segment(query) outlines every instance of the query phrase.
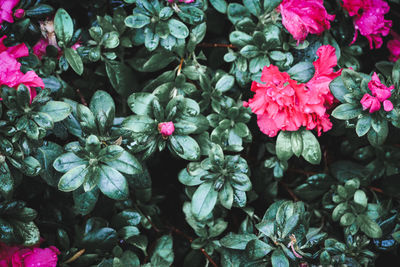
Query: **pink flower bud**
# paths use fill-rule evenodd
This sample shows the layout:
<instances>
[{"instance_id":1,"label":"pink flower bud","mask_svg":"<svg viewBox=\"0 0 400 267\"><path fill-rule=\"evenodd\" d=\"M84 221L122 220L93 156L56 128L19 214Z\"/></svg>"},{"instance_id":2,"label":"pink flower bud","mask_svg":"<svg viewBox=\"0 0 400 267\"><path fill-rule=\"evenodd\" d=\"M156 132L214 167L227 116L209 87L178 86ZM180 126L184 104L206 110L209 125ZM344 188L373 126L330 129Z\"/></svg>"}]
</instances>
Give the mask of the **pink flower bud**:
<instances>
[{"instance_id":1,"label":"pink flower bud","mask_svg":"<svg viewBox=\"0 0 400 267\"><path fill-rule=\"evenodd\" d=\"M393 105L391 101L390 100L386 100L383 102L384 110L388 112L392 110L393 110Z\"/></svg>"},{"instance_id":2,"label":"pink flower bud","mask_svg":"<svg viewBox=\"0 0 400 267\"><path fill-rule=\"evenodd\" d=\"M18 19L22 18L23 16L24 18L25 13L24 9L17 9L14 13L14 17Z\"/></svg>"},{"instance_id":3,"label":"pink flower bud","mask_svg":"<svg viewBox=\"0 0 400 267\"><path fill-rule=\"evenodd\" d=\"M171 135L172 135L175 129L173 122L163 122L158 124L158 130L162 135L165 139L166 138Z\"/></svg>"}]
</instances>

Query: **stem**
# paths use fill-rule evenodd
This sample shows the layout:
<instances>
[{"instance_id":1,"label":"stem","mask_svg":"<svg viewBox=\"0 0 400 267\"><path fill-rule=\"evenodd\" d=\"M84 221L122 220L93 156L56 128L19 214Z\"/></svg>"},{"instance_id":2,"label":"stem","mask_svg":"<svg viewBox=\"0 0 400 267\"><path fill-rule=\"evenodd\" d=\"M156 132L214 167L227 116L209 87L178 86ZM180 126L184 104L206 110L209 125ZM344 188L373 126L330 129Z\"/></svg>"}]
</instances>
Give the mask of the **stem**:
<instances>
[{"instance_id":1,"label":"stem","mask_svg":"<svg viewBox=\"0 0 400 267\"><path fill-rule=\"evenodd\" d=\"M282 182L279 183L286 189L287 193L288 192L295 202L299 201L298 197L294 194L294 192L290 189L286 183Z\"/></svg>"},{"instance_id":2,"label":"stem","mask_svg":"<svg viewBox=\"0 0 400 267\"><path fill-rule=\"evenodd\" d=\"M83 254L84 254L85 250L86 249L81 249L81 250L74 254L71 258L64 262L64 264L70 263L76 260Z\"/></svg>"}]
</instances>

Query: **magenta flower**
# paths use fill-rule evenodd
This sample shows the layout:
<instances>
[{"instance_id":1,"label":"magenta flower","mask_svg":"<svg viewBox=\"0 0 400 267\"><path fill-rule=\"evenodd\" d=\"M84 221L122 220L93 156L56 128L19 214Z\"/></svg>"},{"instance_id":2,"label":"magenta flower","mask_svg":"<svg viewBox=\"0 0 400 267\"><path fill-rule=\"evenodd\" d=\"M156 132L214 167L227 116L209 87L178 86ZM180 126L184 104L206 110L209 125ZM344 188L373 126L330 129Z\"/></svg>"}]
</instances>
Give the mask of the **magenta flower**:
<instances>
[{"instance_id":1,"label":"magenta flower","mask_svg":"<svg viewBox=\"0 0 400 267\"><path fill-rule=\"evenodd\" d=\"M3 41L6 37L4 36L0 38L0 86L5 85L10 87L17 88L21 83L29 87L31 94L31 101L36 95L36 91L33 87L39 87L44 88L44 84L41 78L33 71L29 71L25 73L21 72L20 68L22 64L17 61L17 58L23 57L29 55L28 49L25 44L22 44L11 47L4 46Z\"/></svg>"},{"instance_id":2,"label":"magenta flower","mask_svg":"<svg viewBox=\"0 0 400 267\"><path fill-rule=\"evenodd\" d=\"M363 97L360 102L363 106L363 110L369 109L369 113L373 113L379 110L381 106L381 103L383 103L384 109L387 112L392 110L393 106L392 102L387 99L391 97L391 92L394 88L394 85L387 87L383 84L381 82L377 74L374 72L371 80L368 84L368 88L371 90L372 96L366 93Z\"/></svg>"},{"instance_id":3,"label":"magenta flower","mask_svg":"<svg viewBox=\"0 0 400 267\"><path fill-rule=\"evenodd\" d=\"M400 58L400 35L393 31L391 31L391 35L393 36L393 39L389 41L388 40L387 47L391 54L390 53L389 59L390 61L395 62Z\"/></svg>"},{"instance_id":4,"label":"magenta flower","mask_svg":"<svg viewBox=\"0 0 400 267\"><path fill-rule=\"evenodd\" d=\"M244 104L245 107L250 107L253 113L257 114L257 122L259 127L262 132L271 137L276 136L280 130L289 131L297 131L300 127L304 126L309 130L316 129L319 136L323 130L325 132L332 128L332 124L326 111L332 105L334 98L329 89L329 83L338 76L340 75L341 71L333 72L333 68L337 63L337 59L335 54L335 50L332 46L326 45L319 48L317 52L319 58L313 63L316 70L313 78L305 84L300 84L294 80L285 72L280 72L278 67L272 65L263 68L261 80L264 83L252 82L251 90L255 93L254 97Z\"/></svg>"},{"instance_id":5,"label":"magenta flower","mask_svg":"<svg viewBox=\"0 0 400 267\"><path fill-rule=\"evenodd\" d=\"M343 8L348 11L350 16L354 16L354 22L355 32L354 37L351 44L355 42L357 38L359 30L361 35L365 36L369 41L370 49L376 48L380 48L383 42L382 40L382 36L387 36L389 33L392 25L392 21L384 19L384 15L389 12L390 8L386 2L382 0L362 0L364 1L356 0L343 0Z\"/></svg>"},{"instance_id":6,"label":"magenta flower","mask_svg":"<svg viewBox=\"0 0 400 267\"><path fill-rule=\"evenodd\" d=\"M163 122L158 124L158 130L162 135L165 138L173 134L174 130L175 130L173 122Z\"/></svg>"},{"instance_id":7,"label":"magenta flower","mask_svg":"<svg viewBox=\"0 0 400 267\"><path fill-rule=\"evenodd\" d=\"M0 0L0 24L4 21L6 21L10 23L12 23L14 22L13 17L13 9L19 2L19 0Z\"/></svg>"},{"instance_id":8,"label":"magenta flower","mask_svg":"<svg viewBox=\"0 0 400 267\"><path fill-rule=\"evenodd\" d=\"M335 16L333 15L329 15L323 5L323 0L283 0L278 8L281 13L282 17L282 23L284 26L298 43L304 41L308 34L321 34L325 30L330 29L330 21L334 20Z\"/></svg>"},{"instance_id":9,"label":"magenta flower","mask_svg":"<svg viewBox=\"0 0 400 267\"><path fill-rule=\"evenodd\" d=\"M14 13L15 18L18 18L19 19L25 16L25 10L23 9L17 9Z\"/></svg>"},{"instance_id":10,"label":"magenta flower","mask_svg":"<svg viewBox=\"0 0 400 267\"><path fill-rule=\"evenodd\" d=\"M58 258L56 257L61 253L56 247L52 246L45 248L39 248L38 245L32 247L12 246L8 246L5 244L0 242L0 267L36 267L40 266L47 267L56 267Z\"/></svg>"}]
</instances>

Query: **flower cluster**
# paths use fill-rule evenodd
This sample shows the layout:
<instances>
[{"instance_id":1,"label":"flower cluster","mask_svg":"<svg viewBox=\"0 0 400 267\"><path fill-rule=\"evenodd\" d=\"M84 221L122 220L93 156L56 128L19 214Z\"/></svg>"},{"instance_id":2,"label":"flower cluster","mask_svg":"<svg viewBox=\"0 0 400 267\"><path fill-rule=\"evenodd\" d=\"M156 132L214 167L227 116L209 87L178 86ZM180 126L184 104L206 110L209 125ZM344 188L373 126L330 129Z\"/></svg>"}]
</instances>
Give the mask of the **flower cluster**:
<instances>
[{"instance_id":1,"label":"flower cluster","mask_svg":"<svg viewBox=\"0 0 400 267\"><path fill-rule=\"evenodd\" d=\"M389 33L392 25L392 21L384 19L384 15L389 12L390 8L386 2L382 0L343 0L343 8L348 11L349 15L354 17L354 22L355 32L353 40L351 44L355 42L357 38L359 30L361 35L365 36L369 41L370 49L376 48L380 48L383 42L382 40L382 36L387 36Z\"/></svg>"},{"instance_id":2,"label":"flower cluster","mask_svg":"<svg viewBox=\"0 0 400 267\"><path fill-rule=\"evenodd\" d=\"M400 35L393 31L391 31L391 35L393 36L393 39L389 41L388 40L387 47L390 52L389 60L393 62L396 62L400 57Z\"/></svg>"},{"instance_id":3,"label":"flower cluster","mask_svg":"<svg viewBox=\"0 0 400 267\"><path fill-rule=\"evenodd\" d=\"M335 15L329 15L323 5L323 0L283 0L278 9L282 16L282 24L289 32L298 43L304 41L309 33L312 34L321 34L325 30L330 29L330 21L334 20Z\"/></svg>"},{"instance_id":4,"label":"flower cluster","mask_svg":"<svg viewBox=\"0 0 400 267\"><path fill-rule=\"evenodd\" d=\"M394 88L394 85L387 87L383 84L381 82L377 74L374 72L371 80L368 84L368 88L372 91L372 96L366 93L363 97L360 102L363 106L363 110L369 109L369 112L372 113L378 111L381 107L381 103L383 103L384 110L388 112L392 110L393 106L392 102L387 99L391 97L391 92Z\"/></svg>"},{"instance_id":5,"label":"flower cluster","mask_svg":"<svg viewBox=\"0 0 400 267\"><path fill-rule=\"evenodd\" d=\"M51 267L56 267L58 258L56 257L61 253L56 247L52 246L45 248L40 248L37 246L30 247L16 246L8 246L5 244L0 242L0 267L34 267L38 266Z\"/></svg>"},{"instance_id":6,"label":"flower cluster","mask_svg":"<svg viewBox=\"0 0 400 267\"><path fill-rule=\"evenodd\" d=\"M44 88L44 84L41 78L32 70L24 73L20 70L21 64L17 60L18 58L28 56L29 52L25 44L21 44L14 46L10 47L6 47L3 42L6 36L0 37L0 86L5 85L10 87L17 88L21 84L23 84L30 88L31 96L32 100L36 95L36 90L32 87L39 87Z\"/></svg>"},{"instance_id":7,"label":"flower cluster","mask_svg":"<svg viewBox=\"0 0 400 267\"><path fill-rule=\"evenodd\" d=\"M290 131L295 131L304 125L308 130L317 129L319 135L321 134L321 130L325 132L332 128L332 124L326 111L333 104L334 98L329 89L329 83L338 76L340 75L341 71L333 72L333 68L337 63L337 59L335 53L335 48L329 45L324 45L318 49L317 54L319 58L314 62L315 72L311 80L304 84L300 84L296 81L290 78L289 74L282 72L275 66L264 67L261 78L263 84L253 81L251 90L255 92L255 96L243 105L249 106L256 115L257 113L258 125L261 131L271 137L276 136L279 130Z\"/></svg>"},{"instance_id":8,"label":"flower cluster","mask_svg":"<svg viewBox=\"0 0 400 267\"><path fill-rule=\"evenodd\" d=\"M14 22L13 15L13 9L19 2L19 0L0 0L0 24L4 21L6 21L10 23L12 23ZM1 29L1 25L0 27Z\"/></svg>"}]
</instances>

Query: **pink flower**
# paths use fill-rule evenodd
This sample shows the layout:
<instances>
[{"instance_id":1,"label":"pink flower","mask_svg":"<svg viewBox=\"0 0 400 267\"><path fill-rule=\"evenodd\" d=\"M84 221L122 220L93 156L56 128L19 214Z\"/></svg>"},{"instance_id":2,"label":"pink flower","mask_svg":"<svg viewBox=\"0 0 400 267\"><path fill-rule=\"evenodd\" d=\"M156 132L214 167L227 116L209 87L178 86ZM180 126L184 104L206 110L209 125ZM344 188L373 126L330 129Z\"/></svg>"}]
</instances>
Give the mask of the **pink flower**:
<instances>
[{"instance_id":1,"label":"pink flower","mask_svg":"<svg viewBox=\"0 0 400 267\"><path fill-rule=\"evenodd\" d=\"M323 0L283 0L278 9L280 10L282 17L282 23L292 36L298 41L297 43L304 41L309 33L312 34L321 34L325 30L330 29L330 21L334 20L335 16L333 15L329 15L323 5Z\"/></svg>"},{"instance_id":2,"label":"pink flower","mask_svg":"<svg viewBox=\"0 0 400 267\"><path fill-rule=\"evenodd\" d=\"M57 256L61 253L56 247L52 246L45 248L39 248L38 245L32 247L12 246L8 246L4 243L0 243L0 267L36 267L40 266L47 267L57 267Z\"/></svg>"},{"instance_id":3,"label":"pink flower","mask_svg":"<svg viewBox=\"0 0 400 267\"><path fill-rule=\"evenodd\" d=\"M362 1L358 0L343 0L343 8L348 11L350 16L355 16L354 19L355 34L353 40L351 44L355 42L357 38L359 30L361 35L365 36L368 40L370 45L370 49L376 48L380 48L383 42L382 40L382 36L386 36L389 34L390 28L392 25L392 21L384 19L384 15L389 12L390 8L386 2L382 0L366 0Z\"/></svg>"},{"instance_id":4,"label":"pink flower","mask_svg":"<svg viewBox=\"0 0 400 267\"><path fill-rule=\"evenodd\" d=\"M393 106L392 102L387 99L391 97L391 92L394 88L394 85L388 87L382 84L377 74L374 72L371 80L368 84L368 87L373 95L367 94L364 95L360 102L363 106L363 110L369 109L369 112L372 113L377 111L381 108L381 103L383 103L384 109L387 112L392 110Z\"/></svg>"},{"instance_id":5,"label":"pink flower","mask_svg":"<svg viewBox=\"0 0 400 267\"><path fill-rule=\"evenodd\" d=\"M19 3L19 0L0 0L0 24L4 21L6 21L10 23L12 23L14 22L13 17L13 13L12 11L15 6Z\"/></svg>"},{"instance_id":6,"label":"pink flower","mask_svg":"<svg viewBox=\"0 0 400 267\"><path fill-rule=\"evenodd\" d=\"M18 9L14 12L14 16L19 19L25 16L25 10L23 9Z\"/></svg>"},{"instance_id":7,"label":"pink flower","mask_svg":"<svg viewBox=\"0 0 400 267\"><path fill-rule=\"evenodd\" d=\"M24 44L16 45L18 46L8 47L4 46L3 41L6 36L0 37L0 85L6 85L10 87L17 88L21 83L29 87L31 94L31 101L36 95L36 91L33 87L39 87L44 88L44 84L41 78L33 71L29 71L23 74L20 69L21 65L17 60L17 58L29 55L26 45Z\"/></svg>"},{"instance_id":8,"label":"pink flower","mask_svg":"<svg viewBox=\"0 0 400 267\"><path fill-rule=\"evenodd\" d=\"M369 109L369 112L372 113L377 111L380 109L381 105L379 101L376 97L371 96L371 95L366 93L363 97L360 102L362 104L363 110Z\"/></svg>"},{"instance_id":9,"label":"pink flower","mask_svg":"<svg viewBox=\"0 0 400 267\"><path fill-rule=\"evenodd\" d=\"M49 44L49 40L45 39L46 38L41 38L33 47L33 53L41 60L44 55L46 55L46 49ZM61 57L61 56L63 53L60 47L57 44L53 45L55 44L52 45L57 48L58 52L58 58ZM81 42L79 41L70 47L74 50L75 50L80 47L81 47Z\"/></svg>"},{"instance_id":10,"label":"pink flower","mask_svg":"<svg viewBox=\"0 0 400 267\"><path fill-rule=\"evenodd\" d=\"M400 57L400 35L396 33L393 31L391 31L391 35L395 38L389 41L388 40L387 47L391 54L389 57L389 60L393 62L396 62Z\"/></svg>"},{"instance_id":11,"label":"pink flower","mask_svg":"<svg viewBox=\"0 0 400 267\"><path fill-rule=\"evenodd\" d=\"M255 93L254 97L244 104L245 107L250 107L253 113L257 114L257 119L258 125L261 131L271 137L276 136L279 130L290 131L295 131L304 125L308 130L317 129L318 135L333 128L326 110L332 106L334 98L329 89L329 83L335 78L340 75L341 71L333 72L333 67L336 66L337 60L333 46L326 45L319 48L316 54L320 57L313 63L316 70L313 78L305 84L298 84L297 81L291 79L287 73L279 71L277 67L272 65L263 68L261 79L263 83L253 82L251 88Z\"/></svg>"},{"instance_id":12,"label":"pink flower","mask_svg":"<svg viewBox=\"0 0 400 267\"><path fill-rule=\"evenodd\" d=\"M173 134L174 130L175 130L173 122L163 122L158 124L158 130L162 135L165 138Z\"/></svg>"}]
</instances>

